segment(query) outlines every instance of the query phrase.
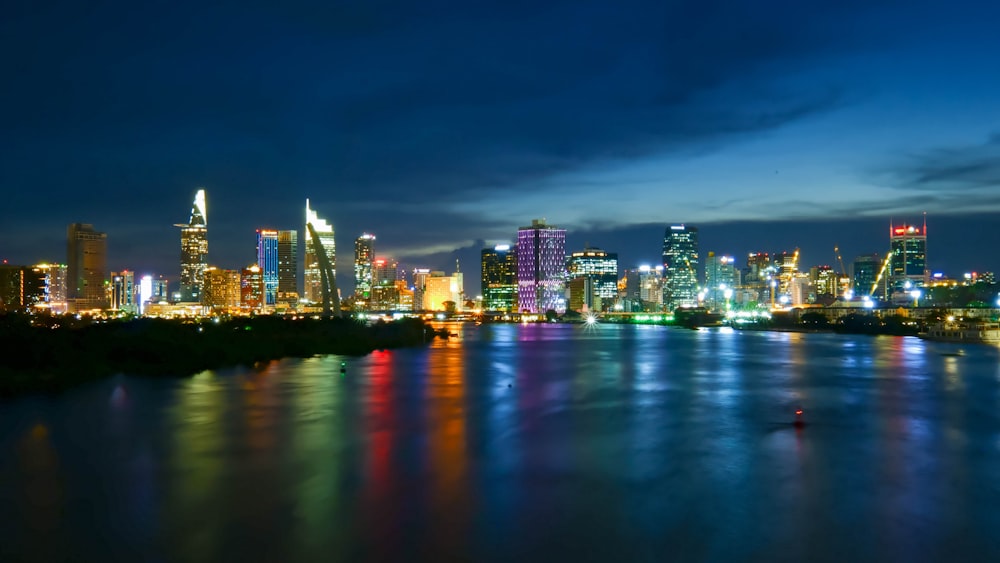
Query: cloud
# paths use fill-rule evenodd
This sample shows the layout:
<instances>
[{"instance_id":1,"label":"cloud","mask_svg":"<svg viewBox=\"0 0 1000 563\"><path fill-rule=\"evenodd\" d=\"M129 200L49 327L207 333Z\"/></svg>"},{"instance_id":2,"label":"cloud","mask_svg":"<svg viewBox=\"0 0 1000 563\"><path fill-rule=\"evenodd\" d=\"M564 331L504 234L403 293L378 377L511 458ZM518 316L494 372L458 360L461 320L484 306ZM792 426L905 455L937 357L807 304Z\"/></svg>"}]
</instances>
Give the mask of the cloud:
<instances>
[{"instance_id":1,"label":"cloud","mask_svg":"<svg viewBox=\"0 0 1000 563\"><path fill-rule=\"evenodd\" d=\"M982 144L934 149L909 157L890 172L904 187L917 190L939 191L944 190L967 192L1000 188L1000 133L995 133ZM980 199L982 195L977 193L976 198ZM954 195L947 191L943 194Z\"/></svg>"}]
</instances>

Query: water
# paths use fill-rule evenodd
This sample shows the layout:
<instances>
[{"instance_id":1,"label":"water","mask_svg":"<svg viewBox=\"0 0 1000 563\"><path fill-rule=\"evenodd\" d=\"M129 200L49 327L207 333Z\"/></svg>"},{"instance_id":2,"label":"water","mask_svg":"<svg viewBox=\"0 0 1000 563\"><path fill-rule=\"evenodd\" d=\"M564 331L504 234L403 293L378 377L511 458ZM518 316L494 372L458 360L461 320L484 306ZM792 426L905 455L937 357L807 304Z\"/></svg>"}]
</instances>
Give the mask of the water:
<instances>
[{"instance_id":1,"label":"water","mask_svg":"<svg viewBox=\"0 0 1000 563\"><path fill-rule=\"evenodd\" d=\"M276 361L256 369L221 370L175 381L116 377L51 397L25 397L0 404L0 561L189 561L530 560L867 561L1000 561L1000 349L967 345L964 357L941 356L958 347L907 338L670 329L638 326L455 326L460 338L428 348L378 352L363 358L324 357ZM797 406L805 409L806 428L792 426Z\"/></svg>"}]
</instances>

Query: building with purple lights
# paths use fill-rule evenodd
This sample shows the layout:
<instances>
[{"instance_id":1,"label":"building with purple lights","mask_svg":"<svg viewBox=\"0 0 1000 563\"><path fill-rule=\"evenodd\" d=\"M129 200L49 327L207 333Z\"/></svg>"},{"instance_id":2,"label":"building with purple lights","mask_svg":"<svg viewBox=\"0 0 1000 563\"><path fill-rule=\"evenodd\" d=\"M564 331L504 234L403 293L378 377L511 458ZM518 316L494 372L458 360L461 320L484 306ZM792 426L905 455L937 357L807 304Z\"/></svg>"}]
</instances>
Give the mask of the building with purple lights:
<instances>
[{"instance_id":1,"label":"building with purple lights","mask_svg":"<svg viewBox=\"0 0 1000 563\"><path fill-rule=\"evenodd\" d=\"M532 220L531 226L521 227L518 232L517 245L517 271L519 311L534 313L544 313L549 310L554 310L559 313L565 312L566 302L563 291L566 274L566 261L565 248L566 230L546 224L544 220Z\"/></svg>"}]
</instances>

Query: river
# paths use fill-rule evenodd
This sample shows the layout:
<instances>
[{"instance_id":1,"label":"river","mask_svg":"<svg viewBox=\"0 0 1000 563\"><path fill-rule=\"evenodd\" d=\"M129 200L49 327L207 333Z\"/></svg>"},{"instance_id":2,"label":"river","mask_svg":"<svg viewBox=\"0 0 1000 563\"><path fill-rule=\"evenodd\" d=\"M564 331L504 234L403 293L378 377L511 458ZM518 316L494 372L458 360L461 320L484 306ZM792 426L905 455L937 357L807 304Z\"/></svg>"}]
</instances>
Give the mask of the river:
<instances>
[{"instance_id":1,"label":"river","mask_svg":"<svg viewBox=\"0 0 1000 563\"><path fill-rule=\"evenodd\" d=\"M967 345L962 356L942 355L959 347L912 338L732 331L620 325L452 325L457 337L422 348L379 351L361 358L319 357L202 373L187 379L114 377L51 396L28 396L0 402L0 561L393 561L462 559L485 561L621 560L656 561L998 561L1000 553L1000 348ZM797 408L803 409L803 428L793 425Z\"/></svg>"}]
</instances>

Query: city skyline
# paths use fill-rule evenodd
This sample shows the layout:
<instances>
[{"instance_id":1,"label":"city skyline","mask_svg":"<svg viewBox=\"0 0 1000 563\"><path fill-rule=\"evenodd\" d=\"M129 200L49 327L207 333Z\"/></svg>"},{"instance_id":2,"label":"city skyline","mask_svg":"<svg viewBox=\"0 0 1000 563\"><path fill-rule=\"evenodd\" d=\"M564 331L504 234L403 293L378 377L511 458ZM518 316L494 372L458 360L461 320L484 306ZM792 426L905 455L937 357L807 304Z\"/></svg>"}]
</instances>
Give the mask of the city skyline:
<instances>
[{"instance_id":1,"label":"city skyline","mask_svg":"<svg viewBox=\"0 0 1000 563\"><path fill-rule=\"evenodd\" d=\"M568 230L572 250L590 243L619 252L621 263L655 262L657 236L639 236L682 221L701 227L703 249L739 256L747 251L802 248L806 263L832 263L835 244L846 257L885 250L883 228L891 219L915 221L927 211L932 235L949 254L927 249L930 268L954 273L976 269L1000 270L997 257L979 250L1000 246L998 184L1000 77L991 71L1000 40L993 28L1000 6L984 2L843 3L820 8L792 3L734 3L719 11L696 3L588 2L537 7L479 4L450 11L389 3L376 13L362 7L244 8L235 26L229 8L122 9L114 3L89 8L57 2L12 12L1 24L0 45L20 54L17 64L5 65L0 175L6 198L0 229L0 258L19 263L58 260L66 223L98 224L109 236L109 270L171 272L177 242L161 226L175 224L192 188L207 187L212 209L212 254L223 268L245 267L244 234L262 225L301 230L301 201L307 197L348 240L369 229L378 233L381 251L402 262L447 269L457 256L466 264L486 245L511 241L511 229L530 217L545 217ZM753 247L725 244L735 231ZM350 279L340 259L337 278Z\"/></svg>"}]
</instances>

